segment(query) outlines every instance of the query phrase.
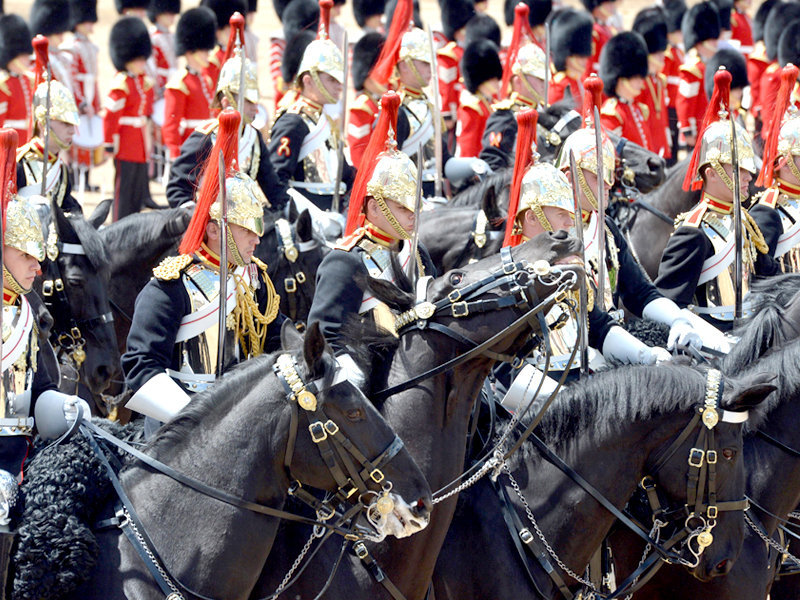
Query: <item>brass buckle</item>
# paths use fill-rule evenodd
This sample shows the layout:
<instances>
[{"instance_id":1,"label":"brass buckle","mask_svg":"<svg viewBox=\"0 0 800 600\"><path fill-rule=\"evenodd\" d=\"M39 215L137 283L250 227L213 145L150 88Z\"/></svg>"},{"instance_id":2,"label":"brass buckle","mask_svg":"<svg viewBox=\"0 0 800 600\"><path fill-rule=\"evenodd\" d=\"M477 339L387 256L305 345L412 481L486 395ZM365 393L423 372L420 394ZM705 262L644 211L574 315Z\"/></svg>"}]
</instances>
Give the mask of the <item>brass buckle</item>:
<instances>
[{"instance_id":1,"label":"brass buckle","mask_svg":"<svg viewBox=\"0 0 800 600\"><path fill-rule=\"evenodd\" d=\"M533 536L529 529L523 528L519 533L520 538L527 546L533 542Z\"/></svg>"},{"instance_id":2,"label":"brass buckle","mask_svg":"<svg viewBox=\"0 0 800 600\"><path fill-rule=\"evenodd\" d=\"M698 448L692 448L689 455L688 459L688 463L691 467L700 468L702 467L705 455L704 451Z\"/></svg>"},{"instance_id":3,"label":"brass buckle","mask_svg":"<svg viewBox=\"0 0 800 600\"><path fill-rule=\"evenodd\" d=\"M507 275L511 274L517 271L517 267L516 263L507 263L503 264L503 273Z\"/></svg>"},{"instance_id":4,"label":"brass buckle","mask_svg":"<svg viewBox=\"0 0 800 600\"><path fill-rule=\"evenodd\" d=\"M286 293L295 293L297 289L297 283L295 278L289 277L284 280L284 285Z\"/></svg>"},{"instance_id":5,"label":"brass buckle","mask_svg":"<svg viewBox=\"0 0 800 600\"><path fill-rule=\"evenodd\" d=\"M297 282L301 284L305 283L306 279L305 273L301 271L296 274L296 278Z\"/></svg>"},{"instance_id":6,"label":"brass buckle","mask_svg":"<svg viewBox=\"0 0 800 600\"><path fill-rule=\"evenodd\" d=\"M354 550L356 555L359 559L364 560L368 557L369 553L364 543L360 541L354 545Z\"/></svg>"},{"instance_id":7,"label":"brass buckle","mask_svg":"<svg viewBox=\"0 0 800 600\"><path fill-rule=\"evenodd\" d=\"M655 489L656 485L654 480L652 476L648 475L643 477L640 483L640 485L643 489L647 491Z\"/></svg>"},{"instance_id":8,"label":"brass buckle","mask_svg":"<svg viewBox=\"0 0 800 600\"><path fill-rule=\"evenodd\" d=\"M330 436L335 436L339 431L338 425L331 420L328 420L324 425L325 429Z\"/></svg>"},{"instance_id":9,"label":"brass buckle","mask_svg":"<svg viewBox=\"0 0 800 600\"><path fill-rule=\"evenodd\" d=\"M55 281L55 290L59 292L63 291L64 289L64 284L62 279L58 277Z\"/></svg>"},{"instance_id":10,"label":"brass buckle","mask_svg":"<svg viewBox=\"0 0 800 600\"><path fill-rule=\"evenodd\" d=\"M340 487L340 491L342 491L348 499L356 493L358 492L358 488L354 482L349 478L346 483L351 486L349 490L346 490L345 487Z\"/></svg>"},{"instance_id":11,"label":"brass buckle","mask_svg":"<svg viewBox=\"0 0 800 600\"><path fill-rule=\"evenodd\" d=\"M327 439L327 433L323 424L319 421L309 424L309 429L313 442L318 444Z\"/></svg>"},{"instance_id":12,"label":"brass buckle","mask_svg":"<svg viewBox=\"0 0 800 600\"><path fill-rule=\"evenodd\" d=\"M448 299L451 303L455 303L461 299L461 290L459 289L455 289L457 290L454 290L448 294Z\"/></svg>"},{"instance_id":13,"label":"brass buckle","mask_svg":"<svg viewBox=\"0 0 800 600\"><path fill-rule=\"evenodd\" d=\"M717 452L714 450L708 450L705 457L706 459L706 463L710 465L712 464L716 464L717 462Z\"/></svg>"},{"instance_id":14,"label":"brass buckle","mask_svg":"<svg viewBox=\"0 0 800 600\"><path fill-rule=\"evenodd\" d=\"M466 301L454 303L451 308L453 317L465 317L469 315L469 309Z\"/></svg>"},{"instance_id":15,"label":"brass buckle","mask_svg":"<svg viewBox=\"0 0 800 600\"><path fill-rule=\"evenodd\" d=\"M71 328L71 334L72 336L76 341L80 339L82 336L80 329L76 326Z\"/></svg>"},{"instance_id":16,"label":"brass buckle","mask_svg":"<svg viewBox=\"0 0 800 600\"><path fill-rule=\"evenodd\" d=\"M44 296L49 297L53 295L53 288L54 284L52 280L44 280L42 290Z\"/></svg>"},{"instance_id":17,"label":"brass buckle","mask_svg":"<svg viewBox=\"0 0 800 600\"><path fill-rule=\"evenodd\" d=\"M376 483L381 483L385 478L385 476L380 469L376 468L370 474L371 479Z\"/></svg>"},{"instance_id":18,"label":"brass buckle","mask_svg":"<svg viewBox=\"0 0 800 600\"><path fill-rule=\"evenodd\" d=\"M716 506L709 506L707 510L707 517L710 519L717 519L718 515L718 507Z\"/></svg>"}]
</instances>

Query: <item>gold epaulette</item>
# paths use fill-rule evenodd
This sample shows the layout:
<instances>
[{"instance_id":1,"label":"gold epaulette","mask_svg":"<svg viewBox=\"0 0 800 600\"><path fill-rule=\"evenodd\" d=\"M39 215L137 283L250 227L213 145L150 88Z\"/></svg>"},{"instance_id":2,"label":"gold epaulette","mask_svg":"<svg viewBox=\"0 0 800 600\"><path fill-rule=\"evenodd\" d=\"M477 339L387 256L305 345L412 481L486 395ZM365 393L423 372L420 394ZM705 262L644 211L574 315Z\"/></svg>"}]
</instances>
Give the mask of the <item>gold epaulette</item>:
<instances>
[{"instance_id":1,"label":"gold epaulette","mask_svg":"<svg viewBox=\"0 0 800 600\"><path fill-rule=\"evenodd\" d=\"M218 55L218 51L222 49L221 48L218 44L212 51L209 57L209 63L217 67L220 67L220 59Z\"/></svg>"},{"instance_id":2,"label":"gold epaulette","mask_svg":"<svg viewBox=\"0 0 800 600\"><path fill-rule=\"evenodd\" d=\"M0 91L9 97L11 94L10 90L8 87L7 82L10 78L10 74L5 71L0 71Z\"/></svg>"},{"instance_id":3,"label":"gold epaulette","mask_svg":"<svg viewBox=\"0 0 800 600\"><path fill-rule=\"evenodd\" d=\"M644 119L647 120L649 119L649 108L646 104L639 102L638 105L642 114Z\"/></svg>"},{"instance_id":4,"label":"gold epaulette","mask_svg":"<svg viewBox=\"0 0 800 600\"><path fill-rule=\"evenodd\" d=\"M708 209L708 204L705 202L700 202L698 205L689 211L678 215L675 220L675 227L676 229L681 226L694 227L696 228L700 226Z\"/></svg>"},{"instance_id":5,"label":"gold epaulette","mask_svg":"<svg viewBox=\"0 0 800 600\"><path fill-rule=\"evenodd\" d=\"M200 124L195 130L205 135L208 135L214 131L219 127L219 123L218 119L210 119Z\"/></svg>"},{"instance_id":6,"label":"gold epaulette","mask_svg":"<svg viewBox=\"0 0 800 600\"><path fill-rule=\"evenodd\" d=\"M455 51L456 46L456 42L450 42L442 48L437 51L437 55L447 57L452 59L458 61L458 57Z\"/></svg>"},{"instance_id":7,"label":"gold epaulette","mask_svg":"<svg viewBox=\"0 0 800 600\"><path fill-rule=\"evenodd\" d=\"M511 110L514 105L514 101L510 98L492 104L493 111L502 110Z\"/></svg>"},{"instance_id":8,"label":"gold epaulette","mask_svg":"<svg viewBox=\"0 0 800 600\"><path fill-rule=\"evenodd\" d=\"M754 205L756 202L768 207L775 209L778 203L780 195L779 189L771 188L760 194L760 198L756 199L754 197Z\"/></svg>"},{"instance_id":9,"label":"gold epaulette","mask_svg":"<svg viewBox=\"0 0 800 600\"><path fill-rule=\"evenodd\" d=\"M606 116L615 117L621 121L622 121L622 118L618 111L618 98L609 98L602 106L600 113Z\"/></svg>"},{"instance_id":10,"label":"gold epaulette","mask_svg":"<svg viewBox=\"0 0 800 600\"><path fill-rule=\"evenodd\" d=\"M143 80L144 84L144 90L147 91L154 87L155 83L153 79L148 76L145 75Z\"/></svg>"},{"instance_id":11,"label":"gold epaulette","mask_svg":"<svg viewBox=\"0 0 800 600\"><path fill-rule=\"evenodd\" d=\"M254 256L252 257L251 258L252 262L265 274L266 274L268 268L267 264L262 261L256 257Z\"/></svg>"},{"instance_id":12,"label":"gold epaulette","mask_svg":"<svg viewBox=\"0 0 800 600\"><path fill-rule=\"evenodd\" d=\"M554 75L553 80L555 83L559 83L565 79L566 77L566 73L562 71L558 72Z\"/></svg>"},{"instance_id":13,"label":"gold epaulette","mask_svg":"<svg viewBox=\"0 0 800 600\"><path fill-rule=\"evenodd\" d=\"M768 63L769 60L766 54L766 49L765 45L763 41L759 41L755 43L753 52L749 56L748 60L752 60L760 62Z\"/></svg>"},{"instance_id":14,"label":"gold epaulette","mask_svg":"<svg viewBox=\"0 0 800 600\"><path fill-rule=\"evenodd\" d=\"M367 94L360 94L355 100L352 107L352 110L358 110L366 112L372 115L376 115L376 110L374 109L369 97Z\"/></svg>"},{"instance_id":15,"label":"gold epaulette","mask_svg":"<svg viewBox=\"0 0 800 600\"><path fill-rule=\"evenodd\" d=\"M472 109L476 112L480 113L480 105L481 101L476 95L471 93L466 90L463 90L459 98L461 106Z\"/></svg>"},{"instance_id":16,"label":"gold epaulette","mask_svg":"<svg viewBox=\"0 0 800 600\"><path fill-rule=\"evenodd\" d=\"M365 235L366 231L363 227L357 229L350 235L340 240L334 247L336 249L343 250L348 252L354 248Z\"/></svg>"},{"instance_id":17,"label":"gold epaulette","mask_svg":"<svg viewBox=\"0 0 800 600\"><path fill-rule=\"evenodd\" d=\"M692 60L689 60L679 67L680 71L689 73L693 75L698 78L702 79L703 76L701 71L697 65L702 61L697 57L693 57Z\"/></svg>"},{"instance_id":18,"label":"gold epaulette","mask_svg":"<svg viewBox=\"0 0 800 600\"><path fill-rule=\"evenodd\" d=\"M776 72L777 71L781 68L778 62L774 61L769 65L765 71L765 73L771 74Z\"/></svg>"},{"instance_id":19,"label":"gold epaulette","mask_svg":"<svg viewBox=\"0 0 800 600\"><path fill-rule=\"evenodd\" d=\"M16 162L19 162L24 159L29 152L33 154L32 159L38 158L38 154L32 146L32 141L30 141L18 148L16 152Z\"/></svg>"},{"instance_id":20,"label":"gold epaulette","mask_svg":"<svg viewBox=\"0 0 800 600\"><path fill-rule=\"evenodd\" d=\"M188 87L184 80L189 73L185 68L178 71L167 83L165 87L167 89L177 90L187 95L191 94Z\"/></svg>"},{"instance_id":21,"label":"gold epaulette","mask_svg":"<svg viewBox=\"0 0 800 600\"><path fill-rule=\"evenodd\" d=\"M153 269L153 274L155 278L164 281L174 280L178 279L185 268L192 264L194 258L190 255L183 254L163 259L159 265Z\"/></svg>"},{"instance_id":22,"label":"gold epaulette","mask_svg":"<svg viewBox=\"0 0 800 600\"><path fill-rule=\"evenodd\" d=\"M112 81L110 91L117 90L123 91L126 95L129 94L129 87L127 81L128 77L126 73L118 72Z\"/></svg>"}]
</instances>

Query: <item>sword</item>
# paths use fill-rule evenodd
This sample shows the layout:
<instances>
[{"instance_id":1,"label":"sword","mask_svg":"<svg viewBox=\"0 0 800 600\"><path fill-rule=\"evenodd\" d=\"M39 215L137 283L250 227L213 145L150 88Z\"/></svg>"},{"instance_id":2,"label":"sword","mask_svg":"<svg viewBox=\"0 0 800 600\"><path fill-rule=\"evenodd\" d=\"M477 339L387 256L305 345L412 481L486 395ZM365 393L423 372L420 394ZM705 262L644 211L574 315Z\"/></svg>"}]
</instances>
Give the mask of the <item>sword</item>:
<instances>
[{"instance_id":1,"label":"sword","mask_svg":"<svg viewBox=\"0 0 800 600\"><path fill-rule=\"evenodd\" d=\"M597 191L598 217L598 283L597 292L599 304L604 311L606 308L604 302L606 264L605 263L605 215L606 209L603 170L603 160L602 133L600 122L599 109L595 104L593 116L597 150Z\"/></svg>"},{"instance_id":2,"label":"sword","mask_svg":"<svg viewBox=\"0 0 800 600\"><path fill-rule=\"evenodd\" d=\"M733 182L734 208L735 265L734 276L735 297L734 312L734 323L738 322L742 317L743 287L743 242L742 219L741 188L739 173L739 161L736 129L734 116L731 110L732 103L730 99L728 108L731 127L731 155Z\"/></svg>"},{"instance_id":3,"label":"sword","mask_svg":"<svg viewBox=\"0 0 800 600\"><path fill-rule=\"evenodd\" d=\"M438 62L436 54L434 50L432 29L429 23L427 28L431 55L431 66L433 90L433 98L432 105L433 109L435 156L435 197L442 197L442 172L443 168L442 145L442 123L440 102L441 102L439 85L438 66ZM420 180L422 177L422 170L418 173Z\"/></svg>"},{"instance_id":4,"label":"sword","mask_svg":"<svg viewBox=\"0 0 800 600\"><path fill-rule=\"evenodd\" d=\"M548 107L549 89L550 67L551 38L550 37L550 24L545 22L545 67L544 90L544 100L543 105L546 110ZM576 180L573 180L573 186L576 185Z\"/></svg>"},{"instance_id":5,"label":"sword","mask_svg":"<svg viewBox=\"0 0 800 600\"><path fill-rule=\"evenodd\" d=\"M246 60L244 42L241 30L237 31L237 44L241 61L239 88L239 92L237 100L238 110L241 120L241 126L238 131L238 137L240 140L246 123L244 118L245 96L246 66ZM223 214L226 214L226 206L223 206ZM224 175L221 180L224 185ZM221 189L225 189L223 184ZM225 221L226 225L227 232L227 221ZM224 162L220 163L224 166ZM222 158L222 151L220 155ZM227 269L227 263L225 268Z\"/></svg>"},{"instance_id":6,"label":"sword","mask_svg":"<svg viewBox=\"0 0 800 600\"><path fill-rule=\"evenodd\" d=\"M342 105L339 126L340 131L339 140L337 147L337 173L335 181L335 186L332 204L332 211L338 213L340 210L340 189L342 182L343 174L344 152L344 141L346 122L347 108L348 80L349 76L348 53L348 40L347 31L345 31L343 42L343 60L344 64L343 73L343 92Z\"/></svg>"},{"instance_id":7,"label":"sword","mask_svg":"<svg viewBox=\"0 0 800 600\"><path fill-rule=\"evenodd\" d=\"M223 152L220 148L219 158L220 203L221 207L220 250L219 309L219 327L216 377L222 376L224 364L224 346L226 330L228 262L227 258L228 226L226 182L226 171Z\"/></svg>"},{"instance_id":8,"label":"sword","mask_svg":"<svg viewBox=\"0 0 800 600\"><path fill-rule=\"evenodd\" d=\"M49 149L50 127L51 92L52 73L50 64L48 60L47 69L47 77L46 100L45 105L46 109L45 120L45 130L43 134L43 164L41 188L41 195L45 198L47 186L46 182L49 163Z\"/></svg>"},{"instance_id":9,"label":"sword","mask_svg":"<svg viewBox=\"0 0 800 600\"><path fill-rule=\"evenodd\" d=\"M423 167L422 152L423 144L420 142L417 158L417 166L418 172L415 193L414 216L414 223L413 230L410 242L410 256L407 270L407 274L413 286L414 291L416 291L416 285L419 278L419 272L416 258L419 244L419 236L420 218L422 199L422 165Z\"/></svg>"},{"instance_id":10,"label":"sword","mask_svg":"<svg viewBox=\"0 0 800 600\"><path fill-rule=\"evenodd\" d=\"M586 275L580 277L579 292L579 336L578 340L580 352L580 379L588 377L588 337L587 333L588 313L588 297ZM577 184L577 168L574 155L574 151L570 151L570 170L573 186L574 214L576 233L581 249L582 264L585 265L585 250L583 234L583 223L580 199Z\"/></svg>"}]
</instances>

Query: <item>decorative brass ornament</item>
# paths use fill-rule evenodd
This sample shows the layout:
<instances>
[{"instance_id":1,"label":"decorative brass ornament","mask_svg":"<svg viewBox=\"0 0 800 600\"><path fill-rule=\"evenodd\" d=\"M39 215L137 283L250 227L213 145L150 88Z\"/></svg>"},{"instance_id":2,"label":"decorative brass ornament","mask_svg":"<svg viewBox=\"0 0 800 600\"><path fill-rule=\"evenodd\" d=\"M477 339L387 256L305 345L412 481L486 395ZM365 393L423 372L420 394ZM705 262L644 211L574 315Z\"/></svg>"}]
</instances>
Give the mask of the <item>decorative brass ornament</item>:
<instances>
[{"instance_id":1,"label":"decorative brass ornament","mask_svg":"<svg viewBox=\"0 0 800 600\"><path fill-rule=\"evenodd\" d=\"M35 208L28 199L18 195L14 195L8 205L6 216L6 229L4 233L4 240L5 244L33 257L41 263L46 258L45 242L40 219Z\"/></svg>"},{"instance_id":2,"label":"decorative brass ornament","mask_svg":"<svg viewBox=\"0 0 800 600\"><path fill-rule=\"evenodd\" d=\"M584 169L596 174L598 173L597 164L597 156L595 132L593 128L586 127L578 130L573 133L565 140L555 164L556 168L563 171L569 168L569 160L570 152L575 152L576 166L580 169ZM616 160L616 152L613 144L607 136L603 135L603 163L602 170L604 181L609 185L613 185L615 180Z\"/></svg>"},{"instance_id":3,"label":"decorative brass ornament","mask_svg":"<svg viewBox=\"0 0 800 600\"><path fill-rule=\"evenodd\" d=\"M535 274L539 276L544 276L549 274L552 270L551 266L548 261L544 260L538 260L533 263L532 267Z\"/></svg>"},{"instance_id":4,"label":"decorative brass ornament","mask_svg":"<svg viewBox=\"0 0 800 600\"><path fill-rule=\"evenodd\" d=\"M78 110L73 93L68 90L64 85L54 80L50 82L50 108L49 115L51 120L58 121L78 126L80 123ZM47 110L47 90L48 86L47 82L43 82L37 88L33 100L33 104L34 114L37 121L44 123L46 118Z\"/></svg>"},{"instance_id":5,"label":"decorative brass ornament","mask_svg":"<svg viewBox=\"0 0 800 600\"><path fill-rule=\"evenodd\" d=\"M409 61L418 60L425 63L432 64L432 52L428 36L422 29L414 27L403 35L399 56L400 60Z\"/></svg>"},{"instance_id":6,"label":"decorative brass ornament","mask_svg":"<svg viewBox=\"0 0 800 600\"><path fill-rule=\"evenodd\" d=\"M239 93L241 74L241 59L240 50L236 49L236 55L230 58L223 66L220 72L216 91L232 96ZM255 104L259 102L260 95L256 68L250 60L245 57L245 99Z\"/></svg>"},{"instance_id":7,"label":"decorative brass ornament","mask_svg":"<svg viewBox=\"0 0 800 600\"><path fill-rule=\"evenodd\" d=\"M326 32L322 29L318 38L310 43L306 48L297 72L298 77L307 72L311 73L314 78L318 78L318 73L325 73L336 79L339 83L343 83L344 75L344 61L340 50L328 37Z\"/></svg>"},{"instance_id":8,"label":"decorative brass ornament","mask_svg":"<svg viewBox=\"0 0 800 600\"><path fill-rule=\"evenodd\" d=\"M533 43L528 43L520 48L517 55L516 60L512 68L512 73L516 75L529 75L544 80L546 76L546 64L545 55L542 49L537 45Z\"/></svg>"},{"instance_id":9,"label":"decorative brass ornament","mask_svg":"<svg viewBox=\"0 0 800 600\"><path fill-rule=\"evenodd\" d=\"M709 429L713 429L719 421L719 417L718 413L716 409L711 407L706 407L702 413L702 420L704 425Z\"/></svg>"},{"instance_id":10,"label":"decorative brass ornament","mask_svg":"<svg viewBox=\"0 0 800 600\"><path fill-rule=\"evenodd\" d=\"M700 533L697 537L697 541L700 548L704 549L710 546L713 542L713 535L707 530Z\"/></svg>"},{"instance_id":11,"label":"decorative brass ornament","mask_svg":"<svg viewBox=\"0 0 800 600\"><path fill-rule=\"evenodd\" d=\"M533 210L542 227L547 231L553 231L552 226L542 210L543 207L553 207L562 209L574 215L574 205L572 189L564 173L558 170L550 164L537 162L527 170L523 178L516 218L521 230L520 216L527 210Z\"/></svg>"},{"instance_id":12,"label":"decorative brass ornament","mask_svg":"<svg viewBox=\"0 0 800 600\"><path fill-rule=\"evenodd\" d=\"M226 184L228 208L228 223L240 226L260 236L264 233L263 219L264 215L264 207L268 203L259 185L246 174L242 172L238 172L226 179ZM215 201L208 212L211 218L219 223L221 219L221 207L219 201Z\"/></svg>"},{"instance_id":13,"label":"decorative brass ornament","mask_svg":"<svg viewBox=\"0 0 800 600\"><path fill-rule=\"evenodd\" d=\"M379 514L385 516L390 514L393 512L395 504L391 497L387 494L382 494L376 502L376 508Z\"/></svg>"},{"instance_id":14,"label":"decorative brass ornament","mask_svg":"<svg viewBox=\"0 0 800 600\"><path fill-rule=\"evenodd\" d=\"M86 358L86 353L82 347L77 347L72 354L73 359L75 362L77 367L80 368Z\"/></svg>"},{"instance_id":15,"label":"decorative brass ornament","mask_svg":"<svg viewBox=\"0 0 800 600\"><path fill-rule=\"evenodd\" d=\"M307 411L314 412L317 408L317 401L316 396L307 390L304 390L297 395L297 400L300 407Z\"/></svg>"}]
</instances>

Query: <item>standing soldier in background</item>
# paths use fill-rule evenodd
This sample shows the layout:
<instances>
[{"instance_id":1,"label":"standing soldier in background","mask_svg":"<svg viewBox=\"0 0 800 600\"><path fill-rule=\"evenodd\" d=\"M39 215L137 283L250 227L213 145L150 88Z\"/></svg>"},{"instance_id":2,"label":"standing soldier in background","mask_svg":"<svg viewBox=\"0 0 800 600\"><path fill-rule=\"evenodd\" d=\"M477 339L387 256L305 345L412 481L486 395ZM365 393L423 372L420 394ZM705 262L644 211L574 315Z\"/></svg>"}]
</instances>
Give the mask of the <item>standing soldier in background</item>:
<instances>
[{"instance_id":1,"label":"standing soldier in background","mask_svg":"<svg viewBox=\"0 0 800 600\"><path fill-rule=\"evenodd\" d=\"M0 16L0 127L16 129L20 145L24 145L28 141L32 115L31 110L34 87L30 68L31 64L30 56L33 52L31 33L24 19L17 15L10 14Z\"/></svg>"},{"instance_id":2,"label":"standing soldier in background","mask_svg":"<svg viewBox=\"0 0 800 600\"><path fill-rule=\"evenodd\" d=\"M587 64L581 81L592 74L597 74L600 70L600 59L603 47L617 32L616 28L611 24L611 17L614 15L616 0L581 0L585 8L591 15L593 21L592 34L592 54Z\"/></svg>"},{"instance_id":3,"label":"standing soldier in background","mask_svg":"<svg viewBox=\"0 0 800 600\"><path fill-rule=\"evenodd\" d=\"M155 78L156 96L160 98L167 83L177 70L177 59L174 36L170 29L181 12L181 0L152 0L147 12L148 16L153 26L150 30L150 36L152 48L152 53L150 61L150 68Z\"/></svg>"},{"instance_id":4,"label":"standing soldier in background","mask_svg":"<svg viewBox=\"0 0 800 600\"><path fill-rule=\"evenodd\" d=\"M746 117L746 111L741 107L744 94L744 88L748 85L745 60L742 54L732 48L720 49L707 63L705 77L705 95L710 99L713 94L714 82L714 76L721 66L731 74L731 112L742 126L745 127Z\"/></svg>"},{"instance_id":5,"label":"standing soldier in background","mask_svg":"<svg viewBox=\"0 0 800 600\"><path fill-rule=\"evenodd\" d=\"M270 71L274 85L275 95L275 112L282 106L284 95L289 94L295 80L286 78L283 74L286 61L292 61L297 67L302 57L302 53L299 59L286 53L287 45L293 42L298 43L297 39L302 31L309 31L314 37L317 28L319 17L319 5L317 0L273 0L273 5L283 28L272 33L270 41ZM287 99L287 106L294 102L293 98L290 103Z\"/></svg>"},{"instance_id":6,"label":"standing soldier in background","mask_svg":"<svg viewBox=\"0 0 800 600\"><path fill-rule=\"evenodd\" d=\"M648 72L643 90L636 100L645 105L649 114L649 129L648 133L650 150L667 159L671 157L669 121L667 110L667 89L666 76L661 73L665 63L664 58L668 43L667 36L667 26L663 9L655 7L641 10L634 20L633 31L642 35L647 46L647 55Z\"/></svg>"},{"instance_id":7,"label":"standing soldier in background","mask_svg":"<svg viewBox=\"0 0 800 600\"><path fill-rule=\"evenodd\" d=\"M217 47L213 50L209 59L209 64L204 73L211 78L213 88L216 88L220 72L221 67L225 60L227 42L230 36L230 20L234 13L238 12L243 16L247 14L247 5L245 0L202 0L199 5L208 8L216 15L217 28L216 35Z\"/></svg>"},{"instance_id":8,"label":"standing soldier in background","mask_svg":"<svg viewBox=\"0 0 800 600\"><path fill-rule=\"evenodd\" d=\"M667 166L677 164L680 138L679 131L677 109L677 100L680 81L680 68L684 62L683 39L681 28L682 20L686 10L685 0L667 0L664 5L667 27L668 46L664 54L664 65L660 73L666 77L667 111L668 115L671 157L667 159Z\"/></svg>"},{"instance_id":9,"label":"standing soldier in background","mask_svg":"<svg viewBox=\"0 0 800 600\"><path fill-rule=\"evenodd\" d=\"M354 46L351 69L353 84L357 96L350 110L347 129L347 145L349 149L351 162L357 170L361 164L361 159L369 141L373 125L378 114L381 91L380 86L370 77L370 73L377 62L380 55L386 39L382 34L376 31L371 31L364 34Z\"/></svg>"},{"instance_id":10,"label":"standing soldier in background","mask_svg":"<svg viewBox=\"0 0 800 600\"><path fill-rule=\"evenodd\" d=\"M97 46L90 41L89 36L93 31L94 24L98 21L96 0L70 0L70 21L73 34L72 39L60 47L71 57L71 73L75 98L80 114L90 116L97 115L100 111L100 103L98 81L98 58L99 50Z\"/></svg>"},{"instance_id":11,"label":"standing soldier in background","mask_svg":"<svg viewBox=\"0 0 800 600\"><path fill-rule=\"evenodd\" d=\"M440 3L443 31L449 43L437 51L438 71L441 103L440 101L441 112L446 126L448 149L453 148L454 136L452 132L456 125L460 91L464 88L460 81L460 62L464 50L462 45L465 33L465 26L476 13L472 0L442 0Z\"/></svg>"},{"instance_id":12,"label":"standing soldier in background","mask_svg":"<svg viewBox=\"0 0 800 600\"><path fill-rule=\"evenodd\" d=\"M553 4L552 0L526 0L522 3L529 7L529 22L533 35L533 42L545 51L546 42L545 37L545 23L553 8ZM505 6L504 10L506 26L513 27L515 20L515 10L521 0L505 0ZM504 49L510 46L510 40L505 40L502 45Z\"/></svg>"},{"instance_id":13,"label":"standing soldier in background","mask_svg":"<svg viewBox=\"0 0 800 600\"><path fill-rule=\"evenodd\" d=\"M286 48L287 51L280 66L282 81L288 82L284 89L285 93L282 96L278 106L278 110L287 109L298 99L298 89L295 81L306 49L316 38L316 30L303 30L296 34Z\"/></svg>"},{"instance_id":14,"label":"standing soldier in background","mask_svg":"<svg viewBox=\"0 0 800 600\"><path fill-rule=\"evenodd\" d=\"M115 0L115 6L119 15L122 16L131 16L136 17L143 21L147 16L147 11L150 5L150 0Z\"/></svg>"},{"instance_id":15,"label":"standing soldier in background","mask_svg":"<svg viewBox=\"0 0 800 600\"><path fill-rule=\"evenodd\" d=\"M153 82L145 74L146 62L152 52L149 34L143 21L135 17L123 17L112 27L109 44L112 62L118 71L105 102L104 135L107 151L113 155L115 163L115 188L112 220L117 221L125 216L139 212L147 200L152 200L149 189L148 162L152 141L148 139L147 127L153 104Z\"/></svg>"},{"instance_id":16,"label":"standing soldier in background","mask_svg":"<svg viewBox=\"0 0 800 600\"><path fill-rule=\"evenodd\" d=\"M492 112L493 99L499 91L503 73L503 68L499 58L497 46L492 41L479 39L469 43L462 56L461 65L465 89L461 93L456 132L457 138L457 148L456 155L460 157L477 157L483 147L481 142L486 124Z\"/></svg>"},{"instance_id":17,"label":"standing soldier in background","mask_svg":"<svg viewBox=\"0 0 800 600\"><path fill-rule=\"evenodd\" d=\"M30 29L33 36L41 35L47 38L49 47L49 61L52 77L66 87L70 92L74 94L74 87L71 74L71 66L68 58L58 47L64 42L64 34L70 30L70 9L68 0L35 0L30 12Z\"/></svg>"},{"instance_id":18,"label":"standing soldier in background","mask_svg":"<svg viewBox=\"0 0 800 600\"><path fill-rule=\"evenodd\" d=\"M352 8L354 17L359 27L361 28L364 35L374 32L381 32L383 29L381 21L386 5L385 0L353 0L353 6Z\"/></svg>"},{"instance_id":19,"label":"standing soldier in background","mask_svg":"<svg viewBox=\"0 0 800 600\"><path fill-rule=\"evenodd\" d=\"M750 109L755 121L755 134L759 134L762 126L761 111L761 95L760 88L761 78L770 62L767 56L764 35L765 24L770 10L780 0L765 0L759 7L755 17L753 30L754 48L747 60L747 66L748 80L750 84Z\"/></svg>"},{"instance_id":20,"label":"standing soldier in background","mask_svg":"<svg viewBox=\"0 0 800 600\"><path fill-rule=\"evenodd\" d=\"M553 104L562 100L569 94L576 106L580 106L583 96L583 88L582 81L592 53L592 40L593 22L588 13L570 8L565 8L554 13L551 23L551 49L555 73L550 84L548 103Z\"/></svg>"},{"instance_id":21,"label":"standing soldier in background","mask_svg":"<svg viewBox=\"0 0 800 600\"><path fill-rule=\"evenodd\" d=\"M178 56L185 57L186 67L177 72L167 84L164 92L165 100L165 109L164 124L162 128L163 136L171 161L179 156L181 146L194 130L210 117L210 107L214 97L214 91L210 77L203 72L209 63L209 53L216 45L216 18L210 10L204 7L200 7L187 10L181 17L176 27L175 40L175 49Z\"/></svg>"},{"instance_id":22,"label":"standing soldier in background","mask_svg":"<svg viewBox=\"0 0 800 600\"><path fill-rule=\"evenodd\" d=\"M734 0L734 10L731 16L731 22L732 40L739 41L739 50L744 56L746 60L754 48L754 44L752 28L752 22L747 12L752 4L752 0Z\"/></svg>"}]
</instances>

